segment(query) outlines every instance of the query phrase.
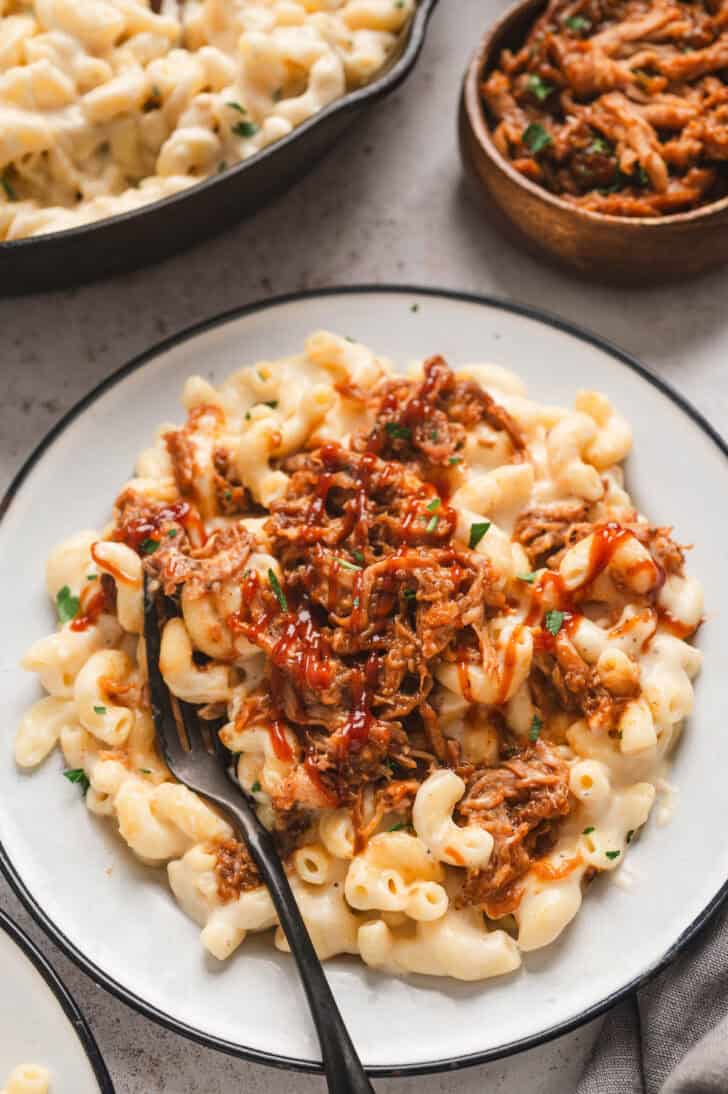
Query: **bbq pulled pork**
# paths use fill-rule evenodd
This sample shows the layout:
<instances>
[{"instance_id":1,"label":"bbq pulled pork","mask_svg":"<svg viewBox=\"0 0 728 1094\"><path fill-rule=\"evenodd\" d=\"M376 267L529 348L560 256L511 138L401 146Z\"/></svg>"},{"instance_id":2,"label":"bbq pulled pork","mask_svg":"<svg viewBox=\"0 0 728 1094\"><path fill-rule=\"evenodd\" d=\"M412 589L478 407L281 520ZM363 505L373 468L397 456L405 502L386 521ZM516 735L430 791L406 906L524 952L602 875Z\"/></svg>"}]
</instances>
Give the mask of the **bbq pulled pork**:
<instances>
[{"instance_id":1,"label":"bbq pulled pork","mask_svg":"<svg viewBox=\"0 0 728 1094\"><path fill-rule=\"evenodd\" d=\"M234 839L226 839L217 842L212 848L216 859L217 890L220 899L226 902L235 898L242 892L259 887L261 883L260 875L244 844Z\"/></svg>"},{"instance_id":2,"label":"bbq pulled pork","mask_svg":"<svg viewBox=\"0 0 728 1094\"><path fill-rule=\"evenodd\" d=\"M525 509L518 515L512 537L523 545L533 569L548 565L551 569L557 563L564 549L572 546L592 531L592 525L587 521L589 505L580 499L571 499Z\"/></svg>"},{"instance_id":3,"label":"bbq pulled pork","mask_svg":"<svg viewBox=\"0 0 728 1094\"><path fill-rule=\"evenodd\" d=\"M456 819L484 825L493 835L496 848L488 870L469 876L461 899L491 910L516 907L519 881L533 860L549 848L556 825L568 810L567 768L545 741L520 745L502 728L492 767L469 767L457 739L442 734L432 671L437 660L484 662L489 619L508 611L505 584L488 559L456 538L457 514L447 500L459 481L458 456L467 430L481 423L507 435L514 460L519 458L525 442L509 413L471 380L457 378L440 357L426 362L422 381L398 379L383 383L370 398L373 426L346 445L325 442L280 462L290 482L284 497L272 504L261 533L277 569L257 570L252 559L261 548L242 522L233 520L205 535L190 500L157 504L128 493L117 502L116 536L140 550L146 570L168 596L190 601L235 586L240 607L217 625L265 653L265 684L234 707L235 730L266 728L278 757L290 765L273 797L277 839L285 854L303 837L317 809L342 805L351 807L360 848L384 815L409 816L419 784L440 764L463 770L469 788ZM225 900L258 882L256 870L241 846L230 840L215 848L219 891ZM181 489L189 476L193 448L181 430L167 437ZM227 475L225 459L217 454L217 474Z\"/></svg>"},{"instance_id":4,"label":"bbq pulled pork","mask_svg":"<svg viewBox=\"0 0 728 1094\"><path fill-rule=\"evenodd\" d=\"M521 896L518 883L534 861L546 854L554 844L559 820L570 812L567 766L544 741L538 740L530 747L495 767L475 769L468 779L466 794L459 804L458 813L466 823L479 823L493 836L494 848L490 861L485 869L470 872L459 898L461 904L476 904L492 918L498 918L515 911Z\"/></svg>"},{"instance_id":5,"label":"bbq pulled pork","mask_svg":"<svg viewBox=\"0 0 728 1094\"><path fill-rule=\"evenodd\" d=\"M569 499L524 509L517 517L512 537L523 546L534 570L543 567L558 569L565 551L594 532L596 524L588 519L589 505L580 499ZM648 549L655 563L667 574L682 574L684 566L684 548L672 539L672 528L667 526L654 526L642 521L631 519L621 525ZM633 510L631 517L637 518Z\"/></svg>"},{"instance_id":6,"label":"bbq pulled pork","mask_svg":"<svg viewBox=\"0 0 728 1094\"><path fill-rule=\"evenodd\" d=\"M525 176L580 207L614 216L651 217L687 210L718 199L728 192L728 91L728 15L725 4L715 0L676 3L672 0L551 0L518 51L503 50L497 66L481 86L497 149Z\"/></svg>"},{"instance_id":7,"label":"bbq pulled pork","mask_svg":"<svg viewBox=\"0 0 728 1094\"><path fill-rule=\"evenodd\" d=\"M396 378L384 383L375 398L377 418L375 427L371 433L355 439L353 448L410 460L415 454L431 465L448 465L462 446L466 431L484 420L496 430L507 432L515 451L524 449L524 441L519 428L512 416L474 381L457 377L440 356L428 360L425 365L423 382L413 389L412 382L402 378Z\"/></svg>"}]
</instances>

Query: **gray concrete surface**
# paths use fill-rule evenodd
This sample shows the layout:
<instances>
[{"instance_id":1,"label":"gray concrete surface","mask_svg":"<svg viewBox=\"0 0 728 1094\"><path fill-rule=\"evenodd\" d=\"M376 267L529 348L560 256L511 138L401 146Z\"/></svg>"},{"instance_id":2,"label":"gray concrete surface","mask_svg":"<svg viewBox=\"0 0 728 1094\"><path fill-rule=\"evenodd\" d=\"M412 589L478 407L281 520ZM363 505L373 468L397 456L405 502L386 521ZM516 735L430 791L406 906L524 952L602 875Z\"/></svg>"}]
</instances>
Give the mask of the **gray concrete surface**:
<instances>
[{"instance_id":1,"label":"gray concrete surface","mask_svg":"<svg viewBox=\"0 0 728 1094\"><path fill-rule=\"evenodd\" d=\"M498 0L441 0L418 71L394 97L374 110L308 178L254 219L197 248L154 268L68 292L0 302L0 488L62 412L111 371L164 336L221 311L268 295L327 285L403 281L501 295L558 313L607 337L643 359L698 406L720 430L728 428L728 387L725 382L727 270L683 286L635 293L589 286L556 274L504 242L486 225L462 178L456 147L454 122L461 74L478 36L504 5ZM1 880L0 903L29 930L69 985L90 1020L120 1094L313 1094L325 1088L319 1079L288 1075L226 1058L159 1028L119 1003L74 968L31 922ZM377 1083L382 1094L476 1094L569 1094L599 1023L519 1057L455 1075Z\"/></svg>"}]
</instances>

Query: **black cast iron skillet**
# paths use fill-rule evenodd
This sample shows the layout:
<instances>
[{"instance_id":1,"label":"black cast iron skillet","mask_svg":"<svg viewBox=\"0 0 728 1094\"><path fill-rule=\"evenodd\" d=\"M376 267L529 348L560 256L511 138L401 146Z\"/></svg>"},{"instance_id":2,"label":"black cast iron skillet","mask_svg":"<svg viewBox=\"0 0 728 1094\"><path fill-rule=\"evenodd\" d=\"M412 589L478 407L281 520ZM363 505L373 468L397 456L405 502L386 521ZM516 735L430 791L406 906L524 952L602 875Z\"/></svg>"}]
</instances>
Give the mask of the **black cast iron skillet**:
<instances>
[{"instance_id":1,"label":"black cast iron skillet","mask_svg":"<svg viewBox=\"0 0 728 1094\"><path fill-rule=\"evenodd\" d=\"M316 114L286 136L246 160L179 193L136 210L60 232L0 244L0 297L67 287L145 265L168 256L223 229L260 208L300 179L332 146L365 109L397 88L412 70L424 42L428 22L438 0L420 0L399 51L381 75L366 86L350 92Z\"/></svg>"}]
</instances>

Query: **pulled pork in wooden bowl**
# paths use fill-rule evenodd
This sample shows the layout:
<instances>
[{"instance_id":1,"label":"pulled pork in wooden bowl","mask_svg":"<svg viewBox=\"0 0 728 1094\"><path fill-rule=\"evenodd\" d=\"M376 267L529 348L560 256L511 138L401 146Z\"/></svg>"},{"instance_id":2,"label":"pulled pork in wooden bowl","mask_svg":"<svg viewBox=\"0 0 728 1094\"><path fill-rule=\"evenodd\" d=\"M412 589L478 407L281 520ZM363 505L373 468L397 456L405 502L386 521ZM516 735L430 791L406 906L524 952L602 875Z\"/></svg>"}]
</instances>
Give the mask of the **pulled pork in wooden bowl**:
<instances>
[{"instance_id":1,"label":"pulled pork in wooden bowl","mask_svg":"<svg viewBox=\"0 0 728 1094\"><path fill-rule=\"evenodd\" d=\"M724 0L549 0L527 0L511 10L484 38L466 74L459 117L463 159L478 181L497 220L529 247L595 279L635 284L670 280L709 269L728 260L728 3Z\"/></svg>"}]
</instances>

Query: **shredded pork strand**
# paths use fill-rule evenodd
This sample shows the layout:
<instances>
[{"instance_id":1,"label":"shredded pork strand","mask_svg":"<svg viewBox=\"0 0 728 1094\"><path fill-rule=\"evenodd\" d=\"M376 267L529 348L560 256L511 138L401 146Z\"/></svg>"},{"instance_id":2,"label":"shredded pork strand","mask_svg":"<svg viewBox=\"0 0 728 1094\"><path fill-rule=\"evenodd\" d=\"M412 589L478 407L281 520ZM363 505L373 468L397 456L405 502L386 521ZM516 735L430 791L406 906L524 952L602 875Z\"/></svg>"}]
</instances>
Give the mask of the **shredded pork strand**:
<instances>
[{"instance_id":1,"label":"shredded pork strand","mask_svg":"<svg viewBox=\"0 0 728 1094\"><path fill-rule=\"evenodd\" d=\"M257 868L253 862L245 845L239 841L232 839L224 839L212 845L211 850L216 860L217 891L221 900L225 902L236 898L240 893L260 886L261 881Z\"/></svg>"},{"instance_id":2,"label":"shredded pork strand","mask_svg":"<svg viewBox=\"0 0 728 1094\"><path fill-rule=\"evenodd\" d=\"M580 207L612 216L653 217L688 210L723 197L728 191L728 21L725 4L704 0L551 0L519 51L503 50L496 67L482 83L483 99L498 150L525 176Z\"/></svg>"},{"instance_id":3,"label":"shredded pork strand","mask_svg":"<svg viewBox=\"0 0 728 1094\"><path fill-rule=\"evenodd\" d=\"M523 546L534 569L543 566L557 570L566 551L593 532L595 525L588 519L589 505L580 499L570 499L526 508L518 516L514 527L513 538ZM636 519L637 514L633 513L633 519L623 524L639 541L647 547L656 563L668 574L678 574L683 572L685 547L678 544L672 539L672 528L667 526L654 526Z\"/></svg>"},{"instance_id":4,"label":"shredded pork strand","mask_svg":"<svg viewBox=\"0 0 728 1094\"><path fill-rule=\"evenodd\" d=\"M567 766L544 741L539 741L495 767L476 769L469 775L466 794L458 808L460 816L468 822L480 824L494 837L494 851L486 869L469 872L459 900L461 904L475 904L492 918L499 918L514 911L520 902L521 892L517 884L534 861L548 852L554 843L559 820L570 812Z\"/></svg>"}]
</instances>

